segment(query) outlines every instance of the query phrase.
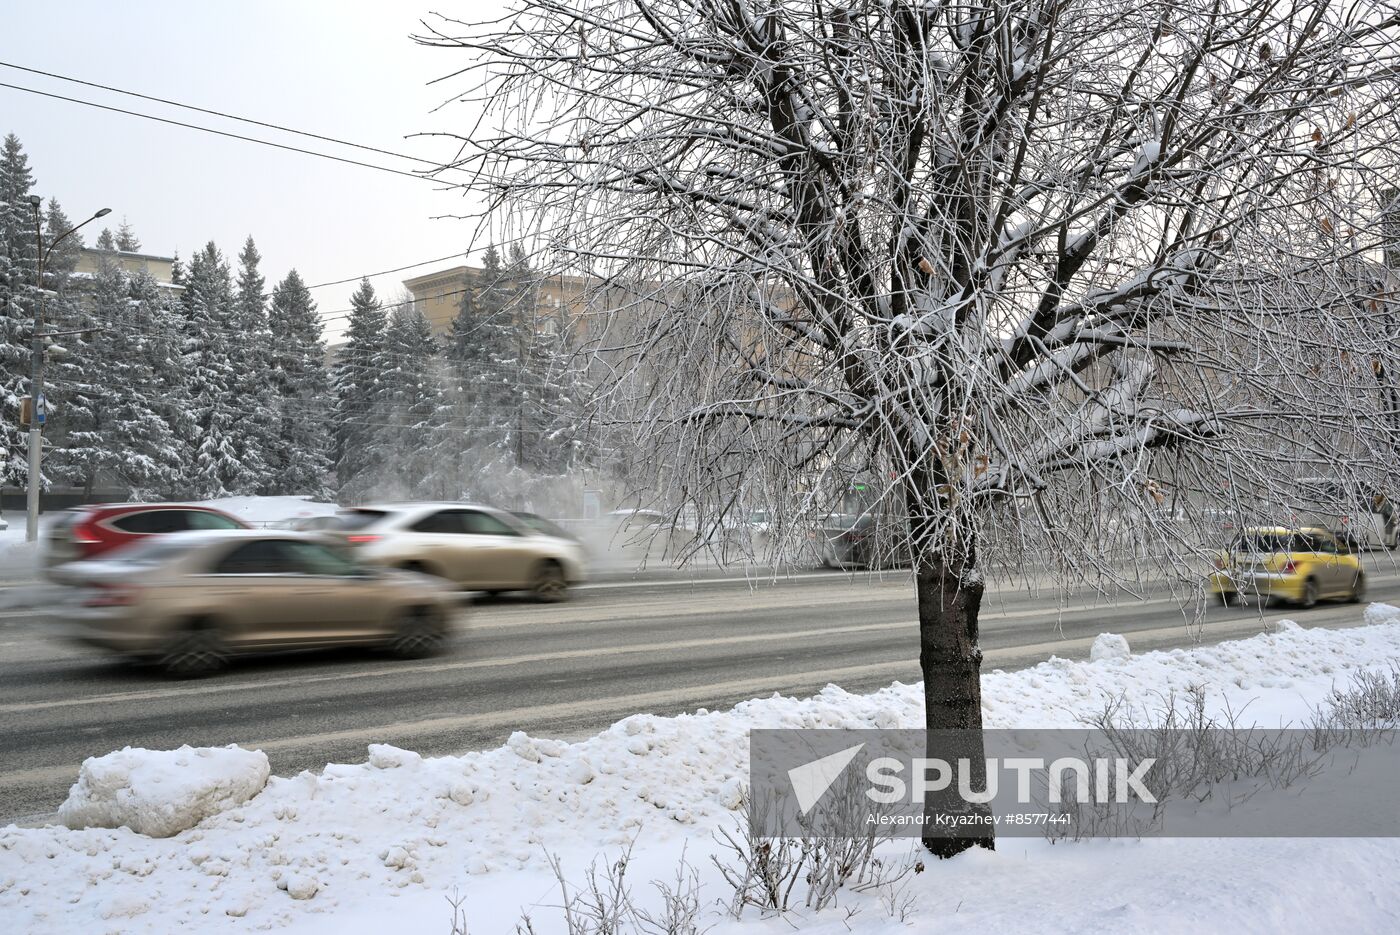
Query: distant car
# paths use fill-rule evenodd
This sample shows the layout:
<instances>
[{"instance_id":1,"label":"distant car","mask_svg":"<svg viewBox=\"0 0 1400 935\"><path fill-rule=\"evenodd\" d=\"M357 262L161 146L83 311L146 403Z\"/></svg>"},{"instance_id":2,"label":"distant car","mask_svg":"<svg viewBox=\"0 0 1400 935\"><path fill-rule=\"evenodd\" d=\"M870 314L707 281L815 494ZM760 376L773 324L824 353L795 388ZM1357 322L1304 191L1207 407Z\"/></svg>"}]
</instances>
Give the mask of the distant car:
<instances>
[{"instance_id":1,"label":"distant car","mask_svg":"<svg viewBox=\"0 0 1400 935\"><path fill-rule=\"evenodd\" d=\"M569 537L543 531L508 512L484 506L455 503L401 503L359 507L337 513L337 523L324 534L337 536L355 548L366 563L421 572L449 580L463 589L496 592L524 590L542 602L566 600L569 587L585 579L585 553L580 543Z\"/></svg>"},{"instance_id":2,"label":"distant car","mask_svg":"<svg viewBox=\"0 0 1400 935\"><path fill-rule=\"evenodd\" d=\"M45 564L50 567L68 562L92 558L152 536L189 531L249 529L243 521L224 512L207 506L170 503L131 503L127 504L98 504L81 506L60 513L49 526L45 546Z\"/></svg>"},{"instance_id":3,"label":"distant car","mask_svg":"<svg viewBox=\"0 0 1400 935\"><path fill-rule=\"evenodd\" d=\"M112 652L155 661L174 675L199 675L213 672L235 653L361 644L380 645L405 658L430 654L443 644L459 611L453 590L433 578L367 566L347 551L308 533L222 530L153 538L93 559L70 563L53 570L51 576L62 588L51 614L64 637Z\"/></svg>"},{"instance_id":4,"label":"distant car","mask_svg":"<svg viewBox=\"0 0 1400 935\"><path fill-rule=\"evenodd\" d=\"M876 513L865 512L858 514L836 513L827 515L807 534L821 563L828 568L882 568L905 566L909 564L908 550L890 535L891 529L885 525L889 520Z\"/></svg>"},{"instance_id":5,"label":"distant car","mask_svg":"<svg viewBox=\"0 0 1400 935\"><path fill-rule=\"evenodd\" d=\"M1315 527L1292 529L1281 527L1257 527L1244 529L1230 547L1216 558L1214 571L1209 578L1210 589L1225 606L1242 593L1286 600L1303 607L1312 607L1319 599L1336 598L1359 603L1365 596L1365 579L1360 560L1352 554L1327 530Z\"/></svg>"},{"instance_id":6,"label":"distant car","mask_svg":"<svg viewBox=\"0 0 1400 935\"><path fill-rule=\"evenodd\" d=\"M829 568L863 567L869 565L874 558L873 552L875 545L875 518L870 514L848 514L832 513L821 520L809 534L822 564Z\"/></svg>"}]
</instances>

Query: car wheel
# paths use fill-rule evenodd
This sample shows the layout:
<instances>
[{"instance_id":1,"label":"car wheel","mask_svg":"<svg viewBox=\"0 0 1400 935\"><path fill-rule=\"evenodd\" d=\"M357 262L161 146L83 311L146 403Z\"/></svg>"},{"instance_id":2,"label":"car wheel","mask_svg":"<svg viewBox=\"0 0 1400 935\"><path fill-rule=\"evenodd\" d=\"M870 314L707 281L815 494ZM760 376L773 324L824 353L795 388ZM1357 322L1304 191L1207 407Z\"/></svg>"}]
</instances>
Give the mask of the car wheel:
<instances>
[{"instance_id":1,"label":"car wheel","mask_svg":"<svg viewBox=\"0 0 1400 935\"><path fill-rule=\"evenodd\" d=\"M159 657L159 665L168 674L175 677L188 678L207 676L221 669L227 662L227 650L217 627L210 621L194 621L175 634Z\"/></svg>"},{"instance_id":2,"label":"car wheel","mask_svg":"<svg viewBox=\"0 0 1400 935\"><path fill-rule=\"evenodd\" d=\"M1234 595L1230 592L1221 591L1217 593L1217 598L1221 606L1227 607L1231 606Z\"/></svg>"},{"instance_id":3,"label":"car wheel","mask_svg":"<svg viewBox=\"0 0 1400 935\"><path fill-rule=\"evenodd\" d=\"M532 580L530 592L538 602L559 602L567 599L567 582L562 568L557 562L547 561L539 565Z\"/></svg>"},{"instance_id":4,"label":"car wheel","mask_svg":"<svg viewBox=\"0 0 1400 935\"><path fill-rule=\"evenodd\" d=\"M1318 598L1318 585L1314 578L1310 577L1305 580L1303 590L1302 596L1299 602L1299 606L1305 608L1310 608L1316 605Z\"/></svg>"},{"instance_id":5,"label":"car wheel","mask_svg":"<svg viewBox=\"0 0 1400 935\"><path fill-rule=\"evenodd\" d=\"M1365 579L1363 574L1359 573L1355 579L1350 593L1348 599L1348 603L1358 603L1364 600L1365 594Z\"/></svg>"},{"instance_id":6,"label":"car wheel","mask_svg":"<svg viewBox=\"0 0 1400 935\"><path fill-rule=\"evenodd\" d=\"M434 654L441 649L446 639L446 633L441 613L423 607L407 608L396 619L388 647L389 651L398 658L409 659L423 658Z\"/></svg>"}]
</instances>

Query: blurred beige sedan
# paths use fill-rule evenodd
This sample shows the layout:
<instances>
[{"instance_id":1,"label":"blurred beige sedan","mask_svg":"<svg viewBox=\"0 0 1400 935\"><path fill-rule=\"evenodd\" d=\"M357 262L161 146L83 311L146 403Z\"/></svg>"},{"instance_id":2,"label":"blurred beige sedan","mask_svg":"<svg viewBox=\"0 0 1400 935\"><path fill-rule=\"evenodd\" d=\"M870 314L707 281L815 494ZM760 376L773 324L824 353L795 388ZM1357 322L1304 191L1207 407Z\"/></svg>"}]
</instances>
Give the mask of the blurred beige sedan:
<instances>
[{"instance_id":1,"label":"blurred beige sedan","mask_svg":"<svg viewBox=\"0 0 1400 935\"><path fill-rule=\"evenodd\" d=\"M464 589L494 592L526 590L537 600L548 602L566 600L569 587L584 580L586 555L581 544L556 526L531 514L516 514L480 505L447 502L377 504L346 510L336 515L339 522L325 533L341 537L365 563L414 571L441 577Z\"/></svg>"},{"instance_id":2,"label":"blurred beige sedan","mask_svg":"<svg viewBox=\"0 0 1400 935\"><path fill-rule=\"evenodd\" d=\"M50 614L67 638L116 653L155 660L172 674L197 675L217 670L232 654L359 644L379 645L402 657L419 657L440 649L460 612L456 596L441 582L427 576L365 565L317 536L302 533L236 530L181 533L128 546L95 559L63 565L51 574L62 587Z\"/></svg>"}]
</instances>

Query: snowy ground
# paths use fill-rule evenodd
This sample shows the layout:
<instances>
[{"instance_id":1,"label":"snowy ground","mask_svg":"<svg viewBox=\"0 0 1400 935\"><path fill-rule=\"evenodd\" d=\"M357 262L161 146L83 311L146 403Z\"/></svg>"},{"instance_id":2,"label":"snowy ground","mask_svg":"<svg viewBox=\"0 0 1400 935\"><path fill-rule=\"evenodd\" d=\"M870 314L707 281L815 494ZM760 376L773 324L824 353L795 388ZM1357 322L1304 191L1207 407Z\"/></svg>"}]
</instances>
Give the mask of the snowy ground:
<instances>
[{"instance_id":1,"label":"snowy ground","mask_svg":"<svg viewBox=\"0 0 1400 935\"><path fill-rule=\"evenodd\" d=\"M430 760L395 748L372 746L366 763L327 766L322 772L272 778L260 794L170 838L150 838L125 829L0 829L0 915L12 932L143 932L293 929L308 932L452 931L447 896L458 896L473 934L510 932L524 909L540 934L564 931L553 907L560 898L545 859L546 849L560 856L566 875L577 881L598 854L614 857L633 841L631 883L642 903L653 898L650 880L672 878L682 852L699 876L705 921L714 933L771 935L799 928L829 935L926 929L981 931L1361 931L1385 928L1400 911L1400 839L1168 839L1049 844L1038 838L1005 839L997 852L973 852L911 878L908 910L893 914L874 895L849 893L837 909L772 918L729 919L722 911L727 892L710 862L717 829L733 828L752 727L911 727L921 723L919 687L897 684L871 695L851 695L833 686L809 699L773 697L677 717L633 716L582 742L564 743L517 735L498 750ZM1213 706L1243 710L1264 727L1303 721L1327 694L1362 669L1383 669L1400 660L1400 611L1373 604L1362 628L1305 630L1286 623L1251 640L1129 657L1103 651L1094 662L1051 661L1024 671L987 673L984 680L985 721L992 727L1074 727L1113 694L1150 708L1167 692L1206 685ZM128 755L90 763L86 802L100 777L114 795L141 758ZM911 854L909 842L887 844L896 859ZM169 754L152 773L168 777Z\"/></svg>"}]
</instances>

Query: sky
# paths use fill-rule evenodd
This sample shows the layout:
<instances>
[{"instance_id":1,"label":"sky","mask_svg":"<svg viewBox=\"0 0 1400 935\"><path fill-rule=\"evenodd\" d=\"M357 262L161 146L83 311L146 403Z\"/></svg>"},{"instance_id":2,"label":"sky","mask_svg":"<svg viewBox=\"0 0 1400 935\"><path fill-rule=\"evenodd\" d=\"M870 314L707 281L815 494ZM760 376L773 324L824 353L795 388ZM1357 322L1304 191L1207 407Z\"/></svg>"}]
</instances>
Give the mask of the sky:
<instances>
[{"instance_id":1,"label":"sky","mask_svg":"<svg viewBox=\"0 0 1400 935\"><path fill-rule=\"evenodd\" d=\"M6 4L0 34L1 61L433 160L449 157L456 147L445 140L405 138L421 131L469 131L475 106L446 100L468 88L461 78L430 87L428 82L464 67L470 60L464 50L427 48L411 41L434 9L459 20L497 15L503 0L437 0L434 8L411 0L232 0L176 3L169 0L56 0L46 3ZM90 244L104 222L129 221L147 253L188 256L212 239L232 262L250 234L258 245L269 287L295 266L308 284L344 279L465 251L477 229L474 222L436 217L470 211L465 197L431 182L333 162L0 87L0 134L15 132L29 156L39 195L57 198L74 222L108 206L113 215L85 230ZM0 81L404 170L422 168L403 159L351 149L1 67ZM333 340L343 327L353 283L317 288L314 294ZM392 300L401 290L401 279L460 264L457 258L371 279L379 293Z\"/></svg>"}]
</instances>

